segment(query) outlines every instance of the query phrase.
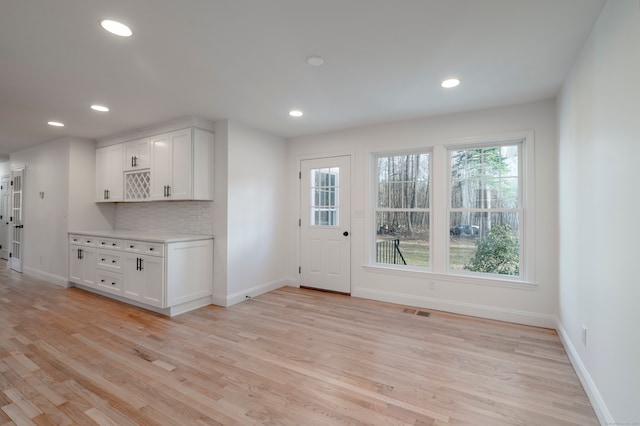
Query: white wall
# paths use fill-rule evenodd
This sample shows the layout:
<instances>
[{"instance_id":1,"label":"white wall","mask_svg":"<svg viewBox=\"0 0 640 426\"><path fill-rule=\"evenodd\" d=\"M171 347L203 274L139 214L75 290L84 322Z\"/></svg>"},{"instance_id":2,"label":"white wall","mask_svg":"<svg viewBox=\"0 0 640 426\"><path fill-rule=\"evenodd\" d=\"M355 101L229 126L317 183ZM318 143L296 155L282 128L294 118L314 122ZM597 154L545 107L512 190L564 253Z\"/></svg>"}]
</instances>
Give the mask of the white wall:
<instances>
[{"instance_id":1,"label":"white wall","mask_svg":"<svg viewBox=\"0 0 640 426\"><path fill-rule=\"evenodd\" d=\"M603 423L616 424L640 424L640 340L637 330L640 320L640 280L635 266L639 259L640 228L637 224L637 216L640 209L638 162L640 155L640 81L640 3L636 0L614 0L608 2L564 85L558 104L559 140L559 186L560 256L559 329L569 353ZM587 327L587 346L582 345L581 326Z\"/></svg>"},{"instance_id":2,"label":"white wall","mask_svg":"<svg viewBox=\"0 0 640 426\"><path fill-rule=\"evenodd\" d=\"M68 183L69 187L68 206L68 230L72 231L92 229L97 230L114 229L115 219L115 205L110 203L97 203L93 202L95 195L95 162L96 158L94 141L82 139L69 139L69 168Z\"/></svg>"},{"instance_id":3,"label":"white wall","mask_svg":"<svg viewBox=\"0 0 640 426\"><path fill-rule=\"evenodd\" d=\"M351 278L352 294L357 296L478 316L549 327L554 327L557 308L557 228L556 205L557 197L555 129L555 105L553 100L529 104L441 117L420 119L293 139L289 144L288 176L289 208L287 231L290 236L287 272L291 275L297 274L298 247L299 183L297 172L301 158L346 153L353 155L351 199L352 216L351 249ZM370 183L368 176L371 153L376 152L438 145L448 141L522 131L535 131L535 181L536 193L535 218L537 227L535 256L536 262L536 286L502 286L495 282L451 280L440 275L418 274L389 274L365 269L367 258L366 210ZM433 289L426 283L433 280Z\"/></svg>"},{"instance_id":4,"label":"white wall","mask_svg":"<svg viewBox=\"0 0 640 426\"><path fill-rule=\"evenodd\" d=\"M23 189L23 271L27 273L46 274L53 282L66 283L67 269L67 203L69 192L68 181L69 159L69 145L67 140L61 139L12 154L10 160L12 169L25 167ZM44 191L44 198L39 198L39 191Z\"/></svg>"},{"instance_id":5,"label":"white wall","mask_svg":"<svg viewBox=\"0 0 640 426\"><path fill-rule=\"evenodd\" d=\"M215 187L214 191L213 214L214 219L213 223L214 247L214 277L212 303L222 306L227 306L227 297L228 267L227 263L228 255L227 238L228 198L228 168L229 120L222 120L214 123L215 144L214 151L214 183Z\"/></svg>"},{"instance_id":6,"label":"white wall","mask_svg":"<svg viewBox=\"0 0 640 426\"><path fill-rule=\"evenodd\" d=\"M227 245L228 249L227 292L227 305L243 301L247 295L251 297L290 283L292 279L286 279L285 274L286 260L282 257L286 250L285 224L287 207L286 180L287 166L286 141L233 121L228 121L228 176Z\"/></svg>"},{"instance_id":7,"label":"white wall","mask_svg":"<svg viewBox=\"0 0 640 426\"><path fill-rule=\"evenodd\" d=\"M95 149L93 141L64 138L11 154L9 166L13 169L25 166L23 193L24 222L23 255L23 268L25 273L32 274L56 284L67 285L68 251L68 230L81 227L105 229L109 227L109 217L114 218L108 211L100 211L93 202ZM44 192L44 198L39 197L39 192Z\"/></svg>"}]
</instances>

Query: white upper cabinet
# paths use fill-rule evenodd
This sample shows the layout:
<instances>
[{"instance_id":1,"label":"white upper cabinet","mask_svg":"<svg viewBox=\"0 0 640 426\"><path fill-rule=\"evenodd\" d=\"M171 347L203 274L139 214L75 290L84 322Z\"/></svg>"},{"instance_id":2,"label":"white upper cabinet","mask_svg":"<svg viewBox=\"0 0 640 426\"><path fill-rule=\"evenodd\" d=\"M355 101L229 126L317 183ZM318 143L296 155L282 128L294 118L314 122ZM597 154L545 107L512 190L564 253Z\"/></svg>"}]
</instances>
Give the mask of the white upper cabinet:
<instances>
[{"instance_id":1,"label":"white upper cabinet","mask_svg":"<svg viewBox=\"0 0 640 426\"><path fill-rule=\"evenodd\" d=\"M214 133L191 126L130 141L116 143L96 150L96 202L134 202L164 200L213 200L214 190ZM170 126L162 130L172 130Z\"/></svg>"},{"instance_id":2,"label":"white upper cabinet","mask_svg":"<svg viewBox=\"0 0 640 426\"><path fill-rule=\"evenodd\" d=\"M128 142L123 145L124 155L124 171L139 170L149 168L150 162L150 149L149 138L145 138L129 142Z\"/></svg>"},{"instance_id":3,"label":"white upper cabinet","mask_svg":"<svg viewBox=\"0 0 640 426\"><path fill-rule=\"evenodd\" d=\"M123 149L120 144L96 149L96 202L117 202L123 200Z\"/></svg>"},{"instance_id":4,"label":"white upper cabinet","mask_svg":"<svg viewBox=\"0 0 640 426\"><path fill-rule=\"evenodd\" d=\"M213 200L213 134L197 128L187 128L150 138L151 161L150 165L151 175L151 200Z\"/></svg>"}]
</instances>

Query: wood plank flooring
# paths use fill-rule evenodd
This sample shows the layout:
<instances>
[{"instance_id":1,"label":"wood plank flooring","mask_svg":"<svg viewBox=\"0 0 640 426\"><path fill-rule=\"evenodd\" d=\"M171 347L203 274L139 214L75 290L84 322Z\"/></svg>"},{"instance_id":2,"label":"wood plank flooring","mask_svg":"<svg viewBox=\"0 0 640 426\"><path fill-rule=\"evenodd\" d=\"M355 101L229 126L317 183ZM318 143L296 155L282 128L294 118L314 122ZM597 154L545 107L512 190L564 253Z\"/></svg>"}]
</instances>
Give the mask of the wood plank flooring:
<instances>
[{"instance_id":1,"label":"wood plank flooring","mask_svg":"<svg viewBox=\"0 0 640 426\"><path fill-rule=\"evenodd\" d=\"M243 424L324 425L347 424L388 425L597 425L597 419L554 331L436 312L427 317L416 315L408 307L307 290L284 288L226 309L211 306L171 319L76 289L62 289L4 268L0 264L0 425L226 425Z\"/></svg>"}]
</instances>

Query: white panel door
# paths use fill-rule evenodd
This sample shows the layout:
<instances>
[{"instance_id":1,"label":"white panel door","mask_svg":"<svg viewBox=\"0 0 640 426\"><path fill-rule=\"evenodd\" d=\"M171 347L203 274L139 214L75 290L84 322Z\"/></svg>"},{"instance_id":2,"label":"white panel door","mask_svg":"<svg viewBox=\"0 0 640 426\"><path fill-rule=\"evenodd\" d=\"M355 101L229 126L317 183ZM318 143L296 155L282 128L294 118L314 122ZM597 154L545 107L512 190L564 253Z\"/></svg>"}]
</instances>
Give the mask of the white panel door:
<instances>
[{"instance_id":1,"label":"white panel door","mask_svg":"<svg viewBox=\"0 0 640 426\"><path fill-rule=\"evenodd\" d=\"M10 234L9 229L9 224L10 214L9 210L10 204L10 176L2 176L0 179L0 258L4 259L8 259L9 255L9 244L10 246L9 237Z\"/></svg>"},{"instance_id":2,"label":"white panel door","mask_svg":"<svg viewBox=\"0 0 640 426\"><path fill-rule=\"evenodd\" d=\"M300 270L302 286L350 294L350 156L341 156L301 161L301 224L301 266Z\"/></svg>"},{"instance_id":3,"label":"white panel door","mask_svg":"<svg viewBox=\"0 0 640 426\"><path fill-rule=\"evenodd\" d=\"M12 227L12 241L10 253L10 268L18 272L22 272L23 264L23 225L22 221L23 215L23 196L24 174L24 168L12 170L11 187L11 199L12 203L10 220Z\"/></svg>"}]
</instances>

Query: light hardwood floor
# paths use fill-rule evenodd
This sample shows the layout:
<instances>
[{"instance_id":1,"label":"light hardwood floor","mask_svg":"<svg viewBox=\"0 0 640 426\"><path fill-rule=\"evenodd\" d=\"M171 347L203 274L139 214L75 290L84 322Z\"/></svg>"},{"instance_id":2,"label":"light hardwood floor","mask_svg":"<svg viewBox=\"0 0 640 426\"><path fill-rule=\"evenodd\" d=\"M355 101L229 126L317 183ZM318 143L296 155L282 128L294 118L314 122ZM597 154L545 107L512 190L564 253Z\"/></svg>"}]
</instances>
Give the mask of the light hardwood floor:
<instances>
[{"instance_id":1,"label":"light hardwood floor","mask_svg":"<svg viewBox=\"0 0 640 426\"><path fill-rule=\"evenodd\" d=\"M0 425L88 425L295 424L306 425L361 424L389 425L402 424L429 425L595 425L598 421L554 331L436 312L427 318L404 311L408 307L301 289L284 288L226 309L211 306L171 319L76 289L62 289L1 267L0 279Z\"/></svg>"}]
</instances>

